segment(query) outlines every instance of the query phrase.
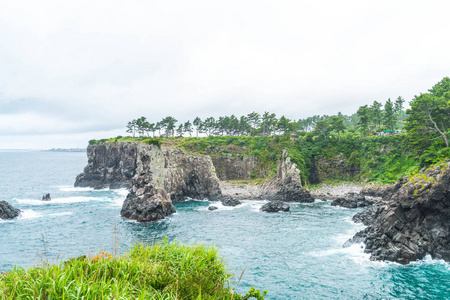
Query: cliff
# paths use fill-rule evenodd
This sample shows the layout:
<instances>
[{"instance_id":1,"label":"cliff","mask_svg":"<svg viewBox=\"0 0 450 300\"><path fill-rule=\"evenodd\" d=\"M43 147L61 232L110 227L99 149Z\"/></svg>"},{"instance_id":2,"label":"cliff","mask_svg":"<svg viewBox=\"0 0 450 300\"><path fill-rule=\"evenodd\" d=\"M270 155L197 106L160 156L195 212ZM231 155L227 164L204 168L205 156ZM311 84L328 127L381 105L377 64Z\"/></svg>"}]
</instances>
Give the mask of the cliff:
<instances>
[{"instance_id":1,"label":"cliff","mask_svg":"<svg viewBox=\"0 0 450 300\"><path fill-rule=\"evenodd\" d=\"M164 189L172 201L180 201L189 197L199 199L207 198L215 200L220 196L219 180L216 175L214 166L209 156L187 152L180 149L136 142L121 142L113 143L107 142L101 145L89 145L87 151L88 165L84 168L84 172L77 176L75 186L81 187L106 188L116 188L125 187L131 189L133 185L132 178L147 176L146 180L155 188Z\"/></svg>"},{"instance_id":2,"label":"cliff","mask_svg":"<svg viewBox=\"0 0 450 300\"><path fill-rule=\"evenodd\" d=\"M402 178L395 184L391 186L383 193L385 202L374 206L354 216L354 220L362 222L369 227L355 235L351 241L355 242L363 241L366 245L365 251L371 254L371 260L388 260L405 264L415 260L424 258L427 253L434 258L450 261L450 163L446 162L422 171L418 174L409 178Z\"/></svg>"}]
</instances>

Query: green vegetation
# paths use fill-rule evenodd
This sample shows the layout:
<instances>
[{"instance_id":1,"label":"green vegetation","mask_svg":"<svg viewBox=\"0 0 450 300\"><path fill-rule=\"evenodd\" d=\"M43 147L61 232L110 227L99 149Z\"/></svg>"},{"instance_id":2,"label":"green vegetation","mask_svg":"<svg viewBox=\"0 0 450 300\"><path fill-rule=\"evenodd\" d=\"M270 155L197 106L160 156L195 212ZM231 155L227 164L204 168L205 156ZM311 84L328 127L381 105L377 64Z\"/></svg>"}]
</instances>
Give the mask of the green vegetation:
<instances>
[{"instance_id":1,"label":"green vegetation","mask_svg":"<svg viewBox=\"0 0 450 300\"><path fill-rule=\"evenodd\" d=\"M32 268L27 270L17 267L12 271L0 276L0 299L199 299L264 299L265 292L261 293L253 288L245 295L236 294L234 289L230 285L231 273L227 270L223 261L218 257L216 248L202 245L188 246L165 240L152 246L136 245L124 256L114 256L103 251L96 256L91 258L84 256L55 265L44 264L40 267Z\"/></svg>"},{"instance_id":2,"label":"green vegetation","mask_svg":"<svg viewBox=\"0 0 450 300\"><path fill-rule=\"evenodd\" d=\"M356 113L349 116L339 113L333 116L318 115L295 121L282 116L278 119L275 114L267 112L260 114L255 112L239 117L234 115L216 118L210 117L203 121L197 116L192 123L188 121L176 127L177 120L169 116L156 123L149 123L144 116L128 123L127 129L134 136L90 141L90 144L123 141L136 141L159 145L166 144L182 148L188 151L196 152L213 156L228 155L240 157L250 156L257 159L258 164L256 168L263 171L252 174L251 179L270 176L276 172L276 164L283 149L287 149L291 159L301 171L303 183L308 183L313 162L325 159L330 160L343 156L345 167L355 171L355 175L343 175L339 178L327 178L326 174L320 179L347 180L360 180L387 183L393 183L400 177L449 158L448 136L450 132L450 78L446 77L434 86L428 92L415 97L410 103L410 109L404 111L404 98L398 97L395 101L387 100L384 104L375 100L371 105L360 106ZM157 129L161 138L156 137L149 138L150 133L154 134ZM206 133L207 137L197 136ZM197 137L191 137L195 131Z\"/></svg>"}]
</instances>

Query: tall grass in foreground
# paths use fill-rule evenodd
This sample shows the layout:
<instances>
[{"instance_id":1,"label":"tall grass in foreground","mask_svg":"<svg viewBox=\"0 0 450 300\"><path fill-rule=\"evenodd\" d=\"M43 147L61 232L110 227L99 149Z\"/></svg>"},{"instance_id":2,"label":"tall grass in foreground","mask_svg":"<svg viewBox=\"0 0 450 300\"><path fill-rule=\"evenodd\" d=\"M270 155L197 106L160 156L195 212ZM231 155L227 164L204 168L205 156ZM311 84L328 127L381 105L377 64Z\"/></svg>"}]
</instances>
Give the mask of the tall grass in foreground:
<instances>
[{"instance_id":1,"label":"tall grass in foreground","mask_svg":"<svg viewBox=\"0 0 450 300\"><path fill-rule=\"evenodd\" d=\"M230 286L229 280L232 275L226 268L224 262L218 255L218 250L211 246L197 245L189 246L165 240L152 246L136 244L125 256L115 257L103 251L97 257L89 258L84 256L54 265L44 264L40 267L25 269L18 267L4 275L0 275L0 299L196 299L247 299L251 298L264 299L265 292L261 293L253 288L245 295L236 294Z\"/></svg>"}]
</instances>

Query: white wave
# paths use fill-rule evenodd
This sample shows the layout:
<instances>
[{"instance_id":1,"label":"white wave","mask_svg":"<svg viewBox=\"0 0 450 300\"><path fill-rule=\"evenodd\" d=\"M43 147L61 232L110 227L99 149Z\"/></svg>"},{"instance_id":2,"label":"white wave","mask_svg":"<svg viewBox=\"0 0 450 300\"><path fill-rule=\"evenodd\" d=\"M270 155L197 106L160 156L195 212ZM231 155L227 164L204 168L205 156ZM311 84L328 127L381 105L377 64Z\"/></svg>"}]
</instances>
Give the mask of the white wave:
<instances>
[{"instance_id":1,"label":"white wave","mask_svg":"<svg viewBox=\"0 0 450 300\"><path fill-rule=\"evenodd\" d=\"M21 204L36 205L46 205L59 204L76 203L80 202L97 201L108 201L108 199L103 197L87 197L76 196L72 197L54 198L53 198L49 201L44 201L36 199L13 199L16 201Z\"/></svg>"},{"instance_id":2,"label":"white wave","mask_svg":"<svg viewBox=\"0 0 450 300\"><path fill-rule=\"evenodd\" d=\"M20 212L19 219L32 219L42 217L42 214L33 210L29 209L28 209Z\"/></svg>"},{"instance_id":3,"label":"white wave","mask_svg":"<svg viewBox=\"0 0 450 300\"><path fill-rule=\"evenodd\" d=\"M128 195L129 191L126 189L117 189L112 191L114 191L114 192L120 196L125 197Z\"/></svg>"},{"instance_id":4,"label":"white wave","mask_svg":"<svg viewBox=\"0 0 450 300\"><path fill-rule=\"evenodd\" d=\"M269 202L268 200L244 200L246 201L242 201L242 205L241 207L249 206L252 211L256 212L260 212L260 208L265 204Z\"/></svg>"},{"instance_id":5,"label":"white wave","mask_svg":"<svg viewBox=\"0 0 450 300\"><path fill-rule=\"evenodd\" d=\"M63 186L58 186L59 190L65 192L77 192L94 191L102 191L100 190L96 190L92 188L88 187L81 187Z\"/></svg>"}]
</instances>

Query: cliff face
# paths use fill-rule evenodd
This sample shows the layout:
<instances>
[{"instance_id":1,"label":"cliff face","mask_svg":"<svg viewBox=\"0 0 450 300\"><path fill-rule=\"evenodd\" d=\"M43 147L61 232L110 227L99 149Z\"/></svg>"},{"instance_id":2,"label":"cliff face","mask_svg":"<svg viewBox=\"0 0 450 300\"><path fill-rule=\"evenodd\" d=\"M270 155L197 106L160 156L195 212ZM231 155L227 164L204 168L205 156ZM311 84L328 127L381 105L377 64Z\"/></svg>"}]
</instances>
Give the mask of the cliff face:
<instances>
[{"instance_id":1,"label":"cliff face","mask_svg":"<svg viewBox=\"0 0 450 300\"><path fill-rule=\"evenodd\" d=\"M354 220L363 222L368 227L356 235L352 240L359 241L364 241L366 245L365 251L371 254L371 258L375 260L385 260L394 261L405 264L418 259L422 259L428 253L434 258L450 261L450 162L432 168L410 178L403 178L389 188L389 192L384 193L385 203L374 206L364 212L355 215Z\"/></svg>"},{"instance_id":2,"label":"cliff face","mask_svg":"<svg viewBox=\"0 0 450 300\"><path fill-rule=\"evenodd\" d=\"M267 181L261 188L261 194L260 198L263 198L271 200L305 202L313 202L314 200L309 191L302 189L300 172L296 166L296 164L291 162L291 161L286 150L283 150L279 162L278 160L277 174L275 177Z\"/></svg>"},{"instance_id":3,"label":"cliff face","mask_svg":"<svg viewBox=\"0 0 450 300\"><path fill-rule=\"evenodd\" d=\"M77 176L75 186L101 188L117 188L124 187L132 189L137 184L136 178L145 179L153 188L164 189L172 201L181 201L188 197L200 199L207 198L214 200L221 195L219 184L211 158L205 155L188 153L180 149L146 144L134 142L118 142L116 143L106 143L102 145L89 145L87 153L88 157L88 165L84 168L84 172Z\"/></svg>"},{"instance_id":4,"label":"cliff face","mask_svg":"<svg viewBox=\"0 0 450 300\"><path fill-rule=\"evenodd\" d=\"M119 142L117 143L105 143L101 145L89 145L87 149L88 165L84 168L84 172L77 176L75 184L76 187L92 187L97 189L106 188L131 188L131 180L135 174L136 166L136 160L137 148L135 143Z\"/></svg>"}]
</instances>

